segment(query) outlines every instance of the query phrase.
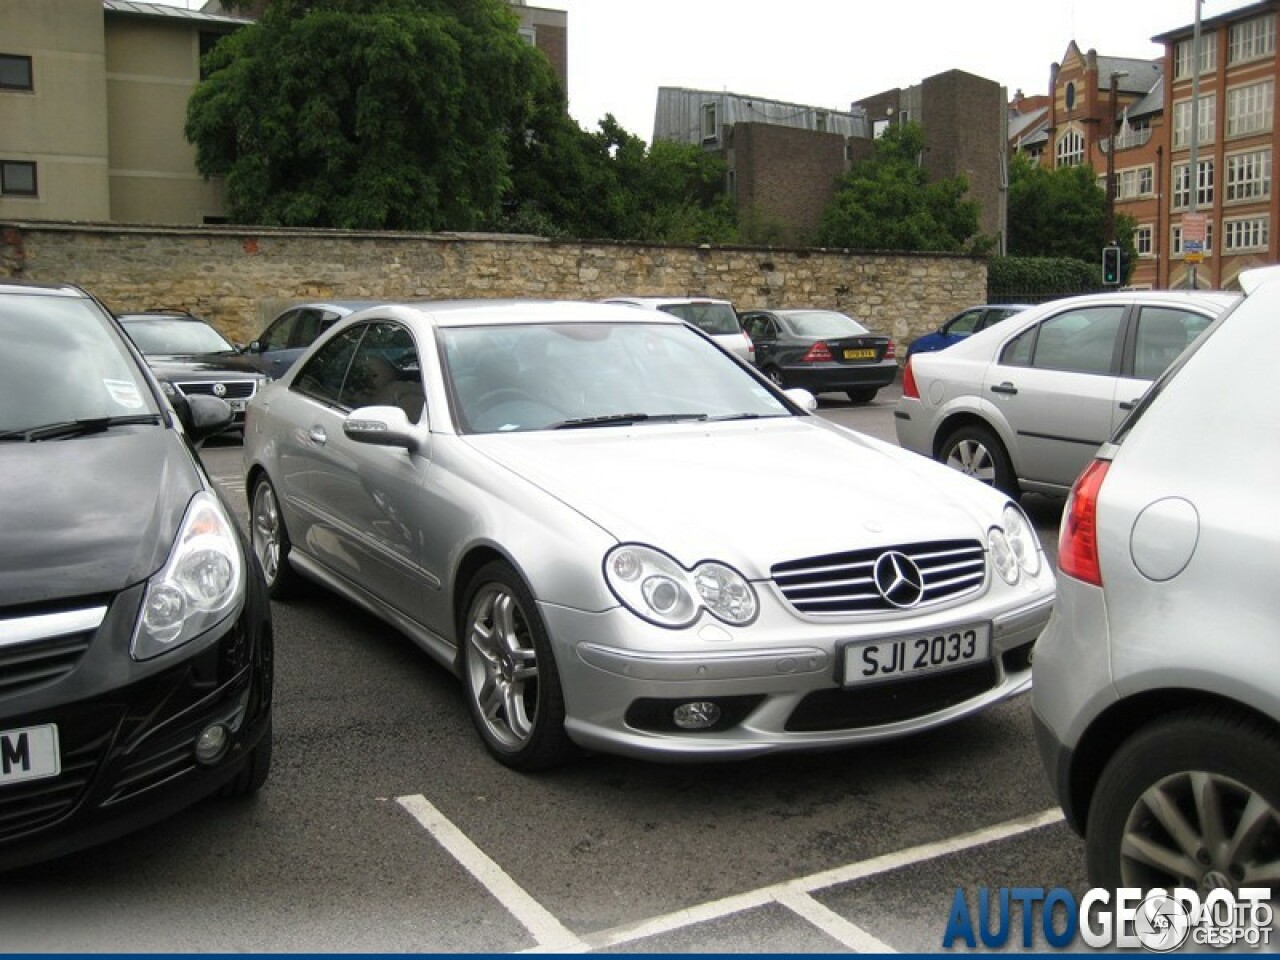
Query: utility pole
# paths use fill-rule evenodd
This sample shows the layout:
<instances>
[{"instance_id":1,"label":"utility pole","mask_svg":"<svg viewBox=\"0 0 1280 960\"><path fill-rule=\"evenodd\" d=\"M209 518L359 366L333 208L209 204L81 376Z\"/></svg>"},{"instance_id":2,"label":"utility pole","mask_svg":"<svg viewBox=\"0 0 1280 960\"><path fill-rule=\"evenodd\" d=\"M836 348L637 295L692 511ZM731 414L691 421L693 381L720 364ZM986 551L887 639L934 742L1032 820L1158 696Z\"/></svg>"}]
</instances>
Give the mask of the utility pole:
<instances>
[{"instance_id":1,"label":"utility pole","mask_svg":"<svg viewBox=\"0 0 1280 960\"><path fill-rule=\"evenodd\" d=\"M1199 109L1201 22L1201 8L1202 0L1194 0L1194 19L1192 49L1192 90L1190 116L1190 146L1188 175L1189 197L1188 213L1195 219L1199 187L1198 145ZM1196 260L1193 256L1188 262L1189 289L1198 289ZM1186 234L1184 228L1183 237L1185 254Z\"/></svg>"},{"instance_id":2,"label":"utility pole","mask_svg":"<svg viewBox=\"0 0 1280 960\"><path fill-rule=\"evenodd\" d=\"M1111 72L1107 126L1108 130L1108 141L1106 167L1106 196L1105 243L1116 245L1115 212L1115 204L1117 191L1115 179L1116 127L1115 119L1118 108L1118 81L1120 77L1129 75L1127 71Z\"/></svg>"}]
</instances>

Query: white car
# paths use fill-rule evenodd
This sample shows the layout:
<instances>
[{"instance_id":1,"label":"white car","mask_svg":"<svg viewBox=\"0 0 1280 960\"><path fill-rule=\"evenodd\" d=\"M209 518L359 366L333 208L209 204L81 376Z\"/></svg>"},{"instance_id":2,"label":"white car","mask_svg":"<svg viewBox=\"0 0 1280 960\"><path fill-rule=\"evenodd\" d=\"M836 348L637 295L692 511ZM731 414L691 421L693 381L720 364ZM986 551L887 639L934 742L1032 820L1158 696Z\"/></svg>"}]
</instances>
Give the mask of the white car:
<instances>
[{"instance_id":1,"label":"white car","mask_svg":"<svg viewBox=\"0 0 1280 960\"><path fill-rule=\"evenodd\" d=\"M1274 397L1275 359L1280 352L1280 269L1242 274L1242 286L1261 285L1200 340L1151 391L1114 439L1101 449L1076 484L1063 516L1059 549L1059 603L1035 651L1033 703L1042 759L1069 822L1085 836L1090 882L1102 888L1190 888L1204 897L1214 889L1267 888L1280 897L1280 527L1275 478L1280 477L1280 408Z\"/></svg>"},{"instance_id":2,"label":"white car","mask_svg":"<svg viewBox=\"0 0 1280 960\"><path fill-rule=\"evenodd\" d=\"M943 725L1029 689L1031 649L1053 603L1054 578L1030 522L1009 498L953 471L810 414L812 395L785 394L667 312L588 303L471 303L381 306L344 318L250 404L244 450L254 549L277 598L302 574L323 583L403 631L462 678L473 719L490 753L513 768L534 769L562 761L578 747L645 757L720 758L861 744ZM759 491L784 490L802 510L759 510Z\"/></svg>"},{"instance_id":3,"label":"white car","mask_svg":"<svg viewBox=\"0 0 1280 960\"><path fill-rule=\"evenodd\" d=\"M755 363L755 346L743 329L739 316L731 302L726 300L702 297L614 297L603 302L660 310L678 317L696 327L739 358L749 363Z\"/></svg>"},{"instance_id":4,"label":"white car","mask_svg":"<svg viewBox=\"0 0 1280 960\"><path fill-rule=\"evenodd\" d=\"M1095 451L1121 423L1149 385L1219 315L1239 298L1227 293L1128 291L1065 298L1024 310L939 352L912 354L904 369L902 396L895 411L895 427L900 444L1014 495L1027 491L1064 496Z\"/></svg>"}]
</instances>

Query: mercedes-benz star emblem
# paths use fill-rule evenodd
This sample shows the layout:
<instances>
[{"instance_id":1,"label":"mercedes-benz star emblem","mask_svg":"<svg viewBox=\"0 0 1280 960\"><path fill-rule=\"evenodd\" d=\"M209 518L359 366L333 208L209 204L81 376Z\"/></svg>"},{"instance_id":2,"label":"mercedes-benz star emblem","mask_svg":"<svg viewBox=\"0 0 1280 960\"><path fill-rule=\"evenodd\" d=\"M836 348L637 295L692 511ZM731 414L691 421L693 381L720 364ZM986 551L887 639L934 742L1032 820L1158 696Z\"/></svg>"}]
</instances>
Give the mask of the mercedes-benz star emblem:
<instances>
[{"instance_id":1,"label":"mercedes-benz star emblem","mask_svg":"<svg viewBox=\"0 0 1280 960\"><path fill-rule=\"evenodd\" d=\"M225 397L227 390L223 383L215 383L212 389L213 394L218 397Z\"/></svg>"},{"instance_id":2,"label":"mercedes-benz star emblem","mask_svg":"<svg viewBox=\"0 0 1280 960\"><path fill-rule=\"evenodd\" d=\"M914 561L904 554L896 551L890 551L883 554L877 559L874 569L875 584L881 596L889 603L898 608L910 608L919 603L924 593L922 574Z\"/></svg>"}]
</instances>

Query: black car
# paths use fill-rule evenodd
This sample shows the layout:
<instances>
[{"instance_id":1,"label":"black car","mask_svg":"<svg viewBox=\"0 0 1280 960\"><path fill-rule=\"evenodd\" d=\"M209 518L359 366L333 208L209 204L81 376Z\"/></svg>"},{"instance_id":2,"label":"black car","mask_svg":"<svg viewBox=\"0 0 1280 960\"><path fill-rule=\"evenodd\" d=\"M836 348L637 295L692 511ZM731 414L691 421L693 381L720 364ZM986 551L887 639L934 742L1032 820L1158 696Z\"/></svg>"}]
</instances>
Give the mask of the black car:
<instances>
[{"instance_id":1,"label":"black car","mask_svg":"<svg viewBox=\"0 0 1280 960\"><path fill-rule=\"evenodd\" d=\"M742 323L755 348L755 363L768 378L781 388L802 387L815 394L827 392L844 392L853 402L871 402L880 388L895 382L898 372L893 339L874 334L856 320L840 312L817 309L752 310L742 314Z\"/></svg>"},{"instance_id":2,"label":"black car","mask_svg":"<svg viewBox=\"0 0 1280 960\"><path fill-rule=\"evenodd\" d=\"M243 427L245 404L269 378L259 371L253 361L241 355L241 351L209 324L197 317L183 311L149 311L121 314L118 318L131 339L146 358L172 403L179 408L193 395L215 396L227 401L233 412L233 427Z\"/></svg>"},{"instance_id":3,"label":"black car","mask_svg":"<svg viewBox=\"0 0 1280 960\"><path fill-rule=\"evenodd\" d=\"M184 425L164 401L160 387L115 320L98 302L77 288L0 283L0 871L59 856L142 827L214 793L247 794L264 785L271 764L272 624L262 571L193 449L193 441L230 423L225 401L192 396Z\"/></svg>"}]
</instances>

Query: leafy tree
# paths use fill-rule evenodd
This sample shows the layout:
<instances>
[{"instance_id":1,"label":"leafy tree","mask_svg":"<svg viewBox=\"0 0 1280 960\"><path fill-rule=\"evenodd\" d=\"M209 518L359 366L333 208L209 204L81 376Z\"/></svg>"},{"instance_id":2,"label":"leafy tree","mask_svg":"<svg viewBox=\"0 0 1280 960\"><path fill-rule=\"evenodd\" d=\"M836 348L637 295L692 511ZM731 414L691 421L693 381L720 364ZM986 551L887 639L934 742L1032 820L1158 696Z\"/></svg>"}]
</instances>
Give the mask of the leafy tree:
<instances>
[{"instance_id":1,"label":"leafy tree","mask_svg":"<svg viewBox=\"0 0 1280 960\"><path fill-rule=\"evenodd\" d=\"M220 42L205 60L206 78L189 102L186 133L197 149L197 167L205 176L224 176L231 218L237 222L354 228L470 229L496 216L510 181L509 142L546 103L564 104L563 94L546 59L518 37L516 17L502 0L272 0L260 19Z\"/></svg>"},{"instance_id":2,"label":"leafy tree","mask_svg":"<svg viewBox=\"0 0 1280 960\"><path fill-rule=\"evenodd\" d=\"M842 179L836 195L824 213L817 240L822 246L909 251L953 251L983 249L987 243L978 237L978 205L964 199L968 186L963 176L930 182L918 160L924 148L923 132L918 124L908 123L891 127L876 143L872 157L854 164Z\"/></svg>"},{"instance_id":3,"label":"leafy tree","mask_svg":"<svg viewBox=\"0 0 1280 960\"><path fill-rule=\"evenodd\" d=\"M1050 169L1036 163L1022 153L1015 153L1011 161L1008 212L1008 250L1010 256L1071 258L1100 268L1101 251L1113 238L1107 235L1107 197L1091 167L1080 165ZM1121 214L1115 217L1115 239L1128 253L1131 265L1135 255L1133 236L1135 224L1131 217Z\"/></svg>"}]
</instances>

